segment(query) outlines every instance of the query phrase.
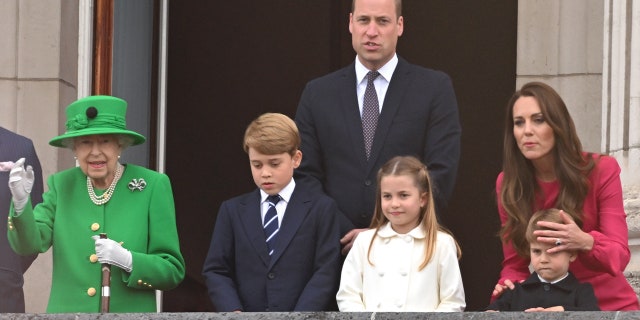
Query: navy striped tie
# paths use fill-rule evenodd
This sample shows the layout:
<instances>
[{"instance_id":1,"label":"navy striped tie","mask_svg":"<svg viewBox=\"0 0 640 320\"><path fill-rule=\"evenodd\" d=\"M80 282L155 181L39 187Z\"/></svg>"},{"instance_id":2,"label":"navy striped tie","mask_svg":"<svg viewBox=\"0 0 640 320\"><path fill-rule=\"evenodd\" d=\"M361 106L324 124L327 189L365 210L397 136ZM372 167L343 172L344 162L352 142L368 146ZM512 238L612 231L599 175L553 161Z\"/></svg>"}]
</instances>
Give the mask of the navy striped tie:
<instances>
[{"instance_id":1,"label":"navy striped tie","mask_svg":"<svg viewBox=\"0 0 640 320\"><path fill-rule=\"evenodd\" d=\"M267 198L269 203L269 207L265 215L263 226L265 234L267 247L268 249L269 255L272 255L274 251L276 238L279 228L278 217L276 209L276 205L281 199L279 195L272 195Z\"/></svg>"}]
</instances>

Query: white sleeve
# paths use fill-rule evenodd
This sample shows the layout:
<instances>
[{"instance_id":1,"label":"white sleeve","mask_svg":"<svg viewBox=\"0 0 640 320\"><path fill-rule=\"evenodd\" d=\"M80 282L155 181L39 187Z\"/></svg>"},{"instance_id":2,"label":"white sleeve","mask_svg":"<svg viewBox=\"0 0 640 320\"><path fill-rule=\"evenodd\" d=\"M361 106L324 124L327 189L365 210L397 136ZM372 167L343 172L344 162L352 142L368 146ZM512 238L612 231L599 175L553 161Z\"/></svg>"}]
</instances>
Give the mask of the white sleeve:
<instances>
[{"instance_id":1,"label":"white sleeve","mask_svg":"<svg viewBox=\"0 0 640 320\"><path fill-rule=\"evenodd\" d=\"M438 276L440 292L440 303L435 311L442 312L463 312L466 306L464 290L457 257L457 250L453 238L447 234L439 233L437 239L438 243L436 247L436 252L434 256L437 260L438 266Z\"/></svg>"},{"instance_id":2,"label":"white sleeve","mask_svg":"<svg viewBox=\"0 0 640 320\"><path fill-rule=\"evenodd\" d=\"M338 307L341 312L361 312L366 310L363 298L363 263L367 263L367 249L370 239L361 233L356 239L345 260L342 270L339 289L336 296Z\"/></svg>"}]
</instances>

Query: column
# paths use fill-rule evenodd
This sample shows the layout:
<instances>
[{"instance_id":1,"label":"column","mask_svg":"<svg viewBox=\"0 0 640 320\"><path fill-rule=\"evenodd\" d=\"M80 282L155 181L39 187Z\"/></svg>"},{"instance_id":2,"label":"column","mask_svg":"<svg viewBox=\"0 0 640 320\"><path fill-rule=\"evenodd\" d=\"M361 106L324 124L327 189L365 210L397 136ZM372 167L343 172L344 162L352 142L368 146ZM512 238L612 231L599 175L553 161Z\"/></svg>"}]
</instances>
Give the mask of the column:
<instances>
[{"instance_id":1,"label":"column","mask_svg":"<svg viewBox=\"0 0 640 320\"><path fill-rule=\"evenodd\" d=\"M602 151L616 157L622 169L621 179L623 184L625 207L629 229L629 242L632 255L631 261L626 270L626 275L638 294L640 287L640 56L640 0L623 1L607 0L604 5L604 37L603 41L604 55L603 59L602 110Z\"/></svg>"}]
</instances>

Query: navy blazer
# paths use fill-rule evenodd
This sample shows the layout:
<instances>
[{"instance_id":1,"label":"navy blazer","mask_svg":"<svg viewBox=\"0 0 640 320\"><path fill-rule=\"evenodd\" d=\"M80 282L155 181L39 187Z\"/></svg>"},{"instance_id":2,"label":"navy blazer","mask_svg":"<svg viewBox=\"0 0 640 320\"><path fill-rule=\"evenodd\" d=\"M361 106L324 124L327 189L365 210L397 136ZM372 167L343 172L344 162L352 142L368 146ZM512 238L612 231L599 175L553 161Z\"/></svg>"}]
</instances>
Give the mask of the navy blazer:
<instances>
[{"instance_id":1,"label":"navy blazer","mask_svg":"<svg viewBox=\"0 0 640 320\"><path fill-rule=\"evenodd\" d=\"M8 187L9 171L0 172L0 313L8 312L13 313L24 312L25 308L23 292L23 274L38 255L18 256L9 245L7 235L7 220L10 206L11 194ZM43 187L43 179L41 166L31 139L14 133L0 126L0 162L16 161L20 158L25 158L25 167L30 164L34 171L34 184L31 193L31 202L34 206L42 201Z\"/></svg>"},{"instance_id":2,"label":"navy blazer","mask_svg":"<svg viewBox=\"0 0 640 320\"><path fill-rule=\"evenodd\" d=\"M324 311L335 305L335 297L339 280L340 247L337 220L337 207L332 199L319 193L312 194L306 191L297 184L287 206L277 239L274 255L269 257L262 225L259 189L223 202L219 210L208 254L203 267L203 272L211 301L218 312L227 312L237 310L249 312L280 311Z\"/></svg>"},{"instance_id":3,"label":"navy blazer","mask_svg":"<svg viewBox=\"0 0 640 320\"><path fill-rule=\"evenodd\" d=\"M487 307L487 310L504 311L523 311L530 308L542 307L547 308L555 306L563 306L565 311L598 311L600 310L593 288L590 283L580 283L571 272L565 279L554 284L545 283L541 282L537 274L534 271L527 280L521 283L516 283L514 290L507 290L496 300Z\"/></svg>"},{"instance_id":4,"label":"navy blazer","mask_svg":"<svg viewBox=\"0 0 640 320\"><path fill-rule=\"evenodd\" d=\"M459 122L457 103L451 80L445 73L410 64L400 57L385 97L371 151L370 160L366 159L361 119L357 97L357 83L355 71L355 62L345 68L309 82L302 93L295 119L301 135L303 159L296 173L297 180L302 180L327 194L336 201L341 212L340 231L344 234L355 227L368 228L374 210L377 172L382 165L396 155L414 155L427 165L431 175L437 209L439 213L443 211L453 191L459 162L461 129Z\"/></svg>"}]
</instances>

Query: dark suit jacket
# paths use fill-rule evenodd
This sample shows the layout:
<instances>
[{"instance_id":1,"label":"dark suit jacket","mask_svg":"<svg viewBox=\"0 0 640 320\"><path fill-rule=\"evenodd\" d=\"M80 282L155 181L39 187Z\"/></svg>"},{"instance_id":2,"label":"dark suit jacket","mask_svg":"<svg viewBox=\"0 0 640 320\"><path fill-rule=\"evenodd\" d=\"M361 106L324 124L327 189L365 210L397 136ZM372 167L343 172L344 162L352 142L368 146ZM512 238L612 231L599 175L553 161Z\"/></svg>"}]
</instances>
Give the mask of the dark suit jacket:
<instances>
[{"instance_id":1,"label":"dark suit jacket","mask_svg":"<svg viewBox=\"0 0 640 320\"><path fill-rule=\"evenodd\" d=\"M571 272L565 279L554 284L542 283L539 279L537 274L534 271L529 278L521 283L516 283L514 289L505 291L501 296L487 307L487 310L506 311L523 311L530 308L540 307L547 308L555 306L563 306L566 311L600 311L591 283L579 283L577 279Z\"/></svg>"},{"instance_id":2,"label":"dark suit jacket","mask_svg":"<svg viewBox=\"0 0 640 320\"><path fill-rule=\"evenodd\" d=\"M8 187L9 171L0 172L0 313L7 312L24 312L25 308L23 292L23 274L35 259L37 255L23 256L16 255L9 245L7 235L7 220L10 206L11 194ZM33 167L35 178L31 196L32 205L42 202L43 184L42 169L31 140L27 138L0 127L0 162L10 161L14 162L23 157L26 159L25 164Z\"/></svg>"},{"instance_id":3,"label":"dark suit jacket","mask_svg":"<svg viewBox=\"0 0 640 320\"><path fill-rule=\"evenodd\" d=\"M340 247L337 220L337 208L333 200L319 193L313 194L306 191L297 184L285 212L278 235L274 255L269 257L262 225L259 190L223 202L219 211L208 254L204 265L203 272L211 301L219 313L237 310L252 312L275 311L319 311L326 310L335 304L339 273Z\"/></svg>"},{"instance_id":4,"label":"dark suit jacket","mask_svg":"<svg viewBox=\"0 0 640 320\"><path fill-rule=\"evenodd\" d=\"M400 57L385 97L373 143L370 159L366 159L363 134L356 89L355 62L345 68L309 82L302 93L295 119L301 135L303 159L295 177L322 190L336 201L341 212L340 230L342 235L355 227L362 228L368 227L374 210L377 172L382 165L396 155L413 155L422 160L428 167L433 183L436 206L441 214L454 188L460 152L460 127L456 99L450 78L444 73L412 65Z\"/></svg>"}]
</instances>

